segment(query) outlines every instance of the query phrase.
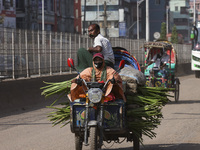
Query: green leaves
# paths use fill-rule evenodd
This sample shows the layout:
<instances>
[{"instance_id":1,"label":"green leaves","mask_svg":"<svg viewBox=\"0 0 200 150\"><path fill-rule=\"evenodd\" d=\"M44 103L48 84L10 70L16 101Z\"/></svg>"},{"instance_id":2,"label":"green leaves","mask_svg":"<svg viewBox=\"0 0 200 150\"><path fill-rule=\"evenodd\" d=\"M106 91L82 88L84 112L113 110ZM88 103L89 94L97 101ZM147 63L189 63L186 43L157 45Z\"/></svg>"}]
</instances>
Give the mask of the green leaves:
<instances>
[{"instance_id":1,"label":"green leaves","mask_svg":"<svg viewBox=\"0 0 200 150\"><path fill-rule=\"evenodd\" d=\"M127 123L129 130L133 132L134 134L140 138L140 142L142 143L142 139L143 140L141 135L145 135L149 137L150 138L156 137L156 133L153 131L160 123L163 116L161 111L163 106L169 101L167 92L168 92L175 89L170 89L159 87L160 88L154 87L138 87L137 90L137 94L133 95L128 95L127 98ZM132 105L137 105L137 107L133 108L129 107Z\"/></svg>"},{"instance_id":2,"label":"green leaves","mask_svg":"<svg viewBox=\"0 0 200 150\"><path fill-rule=\"evenodd\" d=\"M172 29L171 42L177 44L178 44L178 35L176 25L174 25Z\"/></svg>"},{"instance_id":3,"label":"green leaves","mask_svg":"<svg viewBox=\"0 0 200 150\"><path fill-rule=\"evenodd\" d=\"M167 34L166 27L166 23L164 22L162 22L161 27L161 35L160 40L166 40L166 32Z\"/></svg>"},{"instance_id":4,"label":"green leaves","mask_svg":"<svg viewBox=\"0 0 200 150\"><path fill-rule=\"evenodd\" d=\"M60 108L51 106L47 106L47 108L55 109L56 111L49 113L49 115L48 116L50 121L52 122L53 126L60 124L64 124L60 127L63 127L67 125L70 121L69 122L70 116L70 107L68 103L65 103L61 105L65 105L64 107Z\"/></svg>"},{"instance_id":5,"label":"green leaves","mask_svg":"<svg viewBox=\"0 0 200 150\"><path fill-rule=\"evenodd\" d=\"M42 95L46 96L44 97L47 98L54 95L61 94L68 94L70 91L71 84L72 78L71 80L60 82L55 83L43 82L48 85L41 88L39 88L43 90L44 91L40 94Z\"/></svg>"},{"instance_id":6,"label":"green leaves","mask_svg":"<svg viewBox=\"0 0 200 150\"><path fill-rule=\"evenodd\" d=\"M58 96L58 97L51 105L46 107L49 108L56 110L52 112L48 115L49 120L52 122L53 126L60 124L64 124L60 127L62 127L68 124L69 123L70 113L70 108L69 103L64 103L60 105L65 105L61 108L57 107L53 107L54 104L61 98L65 96L70 92L71 82L72 78L71 80L60 82L55 83L43 82L48 85L41 88L39 88L43 90L44 91L40 94L45 96L45 98L48 98L54 96Z\"/></svg>"}]
</instances>

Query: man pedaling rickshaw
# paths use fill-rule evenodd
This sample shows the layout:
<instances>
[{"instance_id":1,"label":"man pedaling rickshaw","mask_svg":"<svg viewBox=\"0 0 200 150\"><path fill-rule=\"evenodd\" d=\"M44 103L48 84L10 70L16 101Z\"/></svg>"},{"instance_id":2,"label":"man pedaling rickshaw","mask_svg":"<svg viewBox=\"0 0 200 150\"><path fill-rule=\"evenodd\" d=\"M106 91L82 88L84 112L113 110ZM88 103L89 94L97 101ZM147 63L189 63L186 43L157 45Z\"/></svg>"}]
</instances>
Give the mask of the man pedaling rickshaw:
<instances>
[{"instance_id":1,"label":"man pedaling rickshaw","mask_svg":"<svg viewBox=\"0 0 200 150\"><path fill-rule=\"evenodd\" d=\"M145 67L145 69L150 65L153 63L154 63L154 65L152 69L148 71L150 71L150 75L153 71L154 76L159 76L160 73L162 76L162 78L166 79L167 77L167 73L165 69L165 67L169 60L169 55L163 50L161 50L160 53L154 55L152 59L150 61Z\"/></svg>"},{"instance_id":2,"label":"man pedaling rickshaw","mask_svg":"<svg viewBox=\"0 0 200 150\"><path fill-rule=\"evenodd\" d=\"M84 70L80 73L80 77L83 79L87 82L98 82L105 83L108 79L112 79L111 83L108 84L105 94L105 96L108 96L112 98L110 100L120 99L126 100L123 90L122 85L122 80L119 74L117 72L115 75L114 74L116 72L114 69L108 66L107 67L104 60L104 56L100 53L96 53L93 57L93 67L89 67ZM77 76L76 79L72 80L71 90L71 94L69 95L68 96L71 101L73 101L77 99L79 99L79 95L84 93L84 89L86 89L82 83L81 85L81 82L79 78L79 76ZM114 78L113 80L113 75L114 75Z\"/></svg>"}]
</instances>

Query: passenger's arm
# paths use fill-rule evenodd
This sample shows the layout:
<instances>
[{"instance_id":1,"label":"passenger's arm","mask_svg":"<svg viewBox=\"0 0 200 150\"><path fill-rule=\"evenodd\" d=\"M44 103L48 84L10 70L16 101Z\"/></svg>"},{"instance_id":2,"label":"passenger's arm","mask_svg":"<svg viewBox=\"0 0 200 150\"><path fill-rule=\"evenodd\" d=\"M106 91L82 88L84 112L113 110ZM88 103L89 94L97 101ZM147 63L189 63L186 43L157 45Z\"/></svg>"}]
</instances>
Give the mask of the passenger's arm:
<instances>
[{"instance_id":1,"label":"passenger's arm","mask_svg":"<svg viewBox=\"0 0 200 150\"><path fill-rule=\"evenodd\" d=\"M145 69L150 65L153 63L155 63L151 60L145 67Z\"/></svg>"},{"instance_id":2,"label":"passenger's arm","mask_svg":"<svg viewBox=\"0 0 200 150\"><path fill-rule=\"evenodd\" d=\"M169 60L169 55L165 56L165 58L163 60L163 65L161 66L160 67L161 70L165 67Z\"/></svg>"},{"instance_id":3,"label":"passenger's arm","mask_svg":"<svg viewBox=\"0 0 200 150\"><path fill-rule=\"evenodd\" d=\"M166 65L166 62L164 62L162 66L160 66L161 71Z\"/></svg>"},{"instance_id":4,"label":"passenger's arm","mask_svg":"<svg viewBox=\"0 0 200 150\"><path fill-rule=\"evenodd\" d=\"M150 65L155 62L156 58L157 60L157 55L154 55L153 59L145 66L145 69Z\"/></svg>"},{"instance_id":5,"label":"passenger's arm","mask_svg":"<svg viewBox=\"0 0 200 150\"><path fill-rule=\"evenodd\" d=\"M90 47L89 46L88 51L92 53L93 52L94 52L98 53L102 51L102 47L101 46L97 46L95 47Z\"/></svg>"}]
</instances>

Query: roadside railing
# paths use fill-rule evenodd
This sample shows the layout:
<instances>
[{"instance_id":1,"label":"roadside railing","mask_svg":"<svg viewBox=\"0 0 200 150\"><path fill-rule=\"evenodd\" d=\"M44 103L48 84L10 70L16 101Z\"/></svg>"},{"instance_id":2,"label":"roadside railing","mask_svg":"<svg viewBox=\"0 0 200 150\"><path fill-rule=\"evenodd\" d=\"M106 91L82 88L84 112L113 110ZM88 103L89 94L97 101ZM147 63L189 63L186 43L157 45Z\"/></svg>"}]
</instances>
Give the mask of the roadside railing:
<instances>
[{"instance_id":1,"label":"roadside railing","mask_svg":"<svg viewBox=\"0 0 200 150\"><path fill-rule=\"evenodd\" d=\"M36 31L22 30L12 29L0 28L0 78L10 78L14 79L20 77L28 77L37 76L52 75L57 74L70 73L71 69L67 67L67 58L70 57L75 60L75 64L77 64L77 50L82 47L86 48L93 45L93 41L86 35L75 34L69 33L64 33L41 31ZM142 48L145 40L137 40L121 38L109 38L110 41L113 47L122 47L128 50L138 61L140 65L144 65L144 52ZM191 45L174 44L174 47L177 53L178 63L190 63L191 51Z\"/></svg>"}]
</instances>

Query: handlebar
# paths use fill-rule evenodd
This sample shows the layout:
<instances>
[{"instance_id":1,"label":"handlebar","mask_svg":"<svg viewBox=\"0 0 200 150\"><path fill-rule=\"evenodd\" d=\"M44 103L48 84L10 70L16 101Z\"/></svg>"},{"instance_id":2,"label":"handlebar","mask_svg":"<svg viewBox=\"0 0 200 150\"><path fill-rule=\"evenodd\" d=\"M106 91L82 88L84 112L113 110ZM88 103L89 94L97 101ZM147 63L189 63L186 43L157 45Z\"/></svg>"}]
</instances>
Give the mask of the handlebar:
<instances>
[{"instance_id":1,"label":"handlebar","mask_svg":"<svg viewBox=\"0 0 200 150\"><path fill-rule=\"evenodd\" d=\"M114 76L113 78L106 81L104 85L104 83L94 82L87 82L83 79L79 77L79 78L82 84L83 83L87 88L88 91L90 88L98 88L102 89L103 92L110 81L113 85L115 82ZM80 83L79 85L81 85Z\"/></svg>"}]
</instances>

